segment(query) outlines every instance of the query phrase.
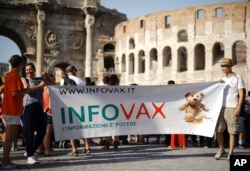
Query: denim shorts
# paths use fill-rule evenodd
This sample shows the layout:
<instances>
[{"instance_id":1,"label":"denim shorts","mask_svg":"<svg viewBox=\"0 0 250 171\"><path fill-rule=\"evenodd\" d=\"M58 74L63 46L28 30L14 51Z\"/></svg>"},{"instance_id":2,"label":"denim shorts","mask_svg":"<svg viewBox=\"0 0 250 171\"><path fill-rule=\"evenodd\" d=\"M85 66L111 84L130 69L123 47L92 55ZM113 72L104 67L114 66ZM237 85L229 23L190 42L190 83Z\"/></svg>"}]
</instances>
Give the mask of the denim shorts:
<instances>
[{"instance_id":1,"label":"denim shorts","mask_svg":"<svg viewBox=\"0 0 250 171\"><path fill-rule=\"evenodd\" d=\"M239 127L239 131L245 133L245 117L239 116L238 119Z\"/></svg>"},{"instance_id":2,"label":"denim shorts","mask_svg":"<svg viewBox=\"0 0 250 171\"><path fill-rule=\"evenodd\" d=\"M2 114L3 119L4 118L6 125L20 125L21 124L21 120L19 119L21 119L19 115L10 115Z\"/></svg>"},{"instance_id":3,"label":"denim shorts","mask_svg":"<svg viewBox=\"0 0 250 171\"><path fill-rule=\"evenodd\" d=\"M51 114L47 114L47 122L46 120L47 126L52 126L53 124L52 118Z\"/></svg>"}]
</instances>

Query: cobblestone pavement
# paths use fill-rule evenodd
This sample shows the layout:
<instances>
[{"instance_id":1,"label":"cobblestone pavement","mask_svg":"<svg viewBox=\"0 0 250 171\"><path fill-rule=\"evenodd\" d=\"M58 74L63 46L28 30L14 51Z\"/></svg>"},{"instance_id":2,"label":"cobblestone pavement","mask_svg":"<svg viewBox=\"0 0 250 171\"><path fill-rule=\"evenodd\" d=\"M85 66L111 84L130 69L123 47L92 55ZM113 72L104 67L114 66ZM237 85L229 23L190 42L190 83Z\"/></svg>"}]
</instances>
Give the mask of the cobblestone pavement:
<instances>
[{"instance_id":1,"label":"cobblestone pavement","mask_svg":"<svg viewBox=\"0 0 250 171\"><path fill-rule=\"evenodd\" d=\"M42 155L39 155L39 164L31 165L26 164L26 159L23 154L25 149L22 147L17 151L11 152L11 159L19 165L15 170L31 170L54 171L81 171L85 170L96 171L157 171L159 170L176 171L229 171L229 161L226 160L227 154L220 160L215 160L213 157L217 150L215 147L206 149L199 147L188 147L184 149L169 149L163 144L152 144L153 139L150 144L144 145L136 145L134 144L122 145L117 149L112 149L107 150L101 149L102 147L98 145L91 145L91 154L88 155L81 153L83 149L82 144L79 148L79 156L74 157L65 155L70 151L70 148L64 149L54 148L58 155L51 157L46 157ZM250 148L240 149L235 147L235 154L241 154L250 155ZM0 160L2 157L2 152L0 152Z\"/></svg>"}]
</instances>

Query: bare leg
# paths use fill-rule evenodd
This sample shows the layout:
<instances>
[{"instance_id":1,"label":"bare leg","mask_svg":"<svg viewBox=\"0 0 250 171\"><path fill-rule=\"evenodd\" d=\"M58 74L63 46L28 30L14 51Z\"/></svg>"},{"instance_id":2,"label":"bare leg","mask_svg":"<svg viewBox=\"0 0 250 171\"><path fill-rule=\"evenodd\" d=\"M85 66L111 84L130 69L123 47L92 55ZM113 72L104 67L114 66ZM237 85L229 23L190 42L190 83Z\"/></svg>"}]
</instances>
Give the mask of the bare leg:
<instances>
[{"instance_id":1,"label":"bare leg","mask_svg":"<svg viewBox=\"0 0 250 171\"><path fill-rule=\"evenodd\" d=\"M219 147L220 152L221 151L224 151L224 139L223 132L217 132L216 136L217 134L217 139Z\"/></svg>"},{"instance_id":2,"label":"bare leg","mask_svg":"<svg viewBox=\"0 0 250 171\"><path fill-rule=\"evenodd\" d=\"M90 149L89 140L88 138L84 138L85 147L86 149Z\"/></svg>"},{"instance_id":3,"label":"bare leg","mask_svg":"<svg viewBox=\"0 0 250 171\"><path fill-rule=\"evenodd\" d=\"M47 154L48 156L51 152L50 146L50 142L52 130L53 127L50 125L48 126L47 126L46 130L46 134L43 140L45 155Z\"/></svg>"},{"instance_id":4,"label":"bare leg","mask_svg":"<svg viewBox=\"0 0 250 171\"><path fill-rule=\"evenodd\" d=\"M236 135L234 134L230 134L229 137L229 155L233 154L235 142L235 139Z\"/></svg>"},{"instance_id":5,"label":"bare leg","mask_svg":"<svg viewBox=\"0 0 250 171\"><path fill-rule=\"evenodd\" d=\"M12 143L17 137L18 133L19 125L7 125L5 129L6 133L5 142L4 140L3 147L3 154L2 165L7 165L11 164L10 158L9 154L10 156L10 152L12 144Z\"/></svg>"},{"instance_id":6,"label":"bare leg","mask_svg":"<svg viewBox=\"0 0 250 171\"><path fill-rule=\"evenodd\" d=\"M77 152L77 148L76 141L75 139L71 139L70 141L72 149L73 152Z\"/></svg>"}]
</instances>

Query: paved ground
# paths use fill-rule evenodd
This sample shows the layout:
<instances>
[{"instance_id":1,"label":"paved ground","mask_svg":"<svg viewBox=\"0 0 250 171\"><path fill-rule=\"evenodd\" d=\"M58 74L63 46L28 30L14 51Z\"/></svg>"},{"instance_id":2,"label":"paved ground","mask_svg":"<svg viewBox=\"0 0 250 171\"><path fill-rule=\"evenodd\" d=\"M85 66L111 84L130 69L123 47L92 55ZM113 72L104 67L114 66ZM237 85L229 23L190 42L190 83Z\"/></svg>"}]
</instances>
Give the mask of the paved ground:
<instances>
[{"instance_id":1,"label":"paved ground","mask_svg":"<svg viewBox=\"0 0 250 171\"><path fill-rule=\"evenodd\" d=\"M81 171L85 170L96 171L157 171L159 170L176 171L229 171L229 162L226 160L227 154L219 161L214 159L213 157L217 150L217 148L211 148L207 149L199 147L188 147L184 149L169 149L163 144L152 144L153 140L152 138L149 145L138 145L132 144L126 145L122 145L117 149L113 149L105 150L101 149L101 146L97 145L91 147L92 153L88 155L80 153L80 155L75 157L65 155L71 150L69 148L63 149L55 148L55 150L58 154L58 156L51 157L39 156L40 164L30 165L26 165L26 158L23 156L24 148L20 147L19 151L11 152L13 162L19 164L17 170L22 170L65 171ZM241 149L235 148L235 154L241 154L250 155L250 148ZM84 149L82 147L78 149L80 152ZM2 157L2 151L0 154Z\"/></svg>"}]
</instances>

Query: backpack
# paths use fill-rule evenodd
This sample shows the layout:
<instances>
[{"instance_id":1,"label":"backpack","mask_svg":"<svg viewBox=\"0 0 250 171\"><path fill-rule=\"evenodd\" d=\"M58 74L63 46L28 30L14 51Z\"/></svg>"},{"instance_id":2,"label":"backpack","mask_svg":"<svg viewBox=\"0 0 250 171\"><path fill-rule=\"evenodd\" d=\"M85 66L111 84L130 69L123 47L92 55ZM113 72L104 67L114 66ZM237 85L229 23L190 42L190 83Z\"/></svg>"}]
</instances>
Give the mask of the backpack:
<instances>
[{"instance_id":1,"label":"backpack","mask_svg":"<svg viewBox=\"0 0 250 171\"><path fill-rule=\"evenodd\" d=\"M77 85L75 81L72 79L71 79L67 76L68 77L63 77L64 81L64 85L76 86Z\"/></svg>"}]
</instances>

